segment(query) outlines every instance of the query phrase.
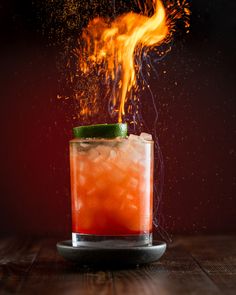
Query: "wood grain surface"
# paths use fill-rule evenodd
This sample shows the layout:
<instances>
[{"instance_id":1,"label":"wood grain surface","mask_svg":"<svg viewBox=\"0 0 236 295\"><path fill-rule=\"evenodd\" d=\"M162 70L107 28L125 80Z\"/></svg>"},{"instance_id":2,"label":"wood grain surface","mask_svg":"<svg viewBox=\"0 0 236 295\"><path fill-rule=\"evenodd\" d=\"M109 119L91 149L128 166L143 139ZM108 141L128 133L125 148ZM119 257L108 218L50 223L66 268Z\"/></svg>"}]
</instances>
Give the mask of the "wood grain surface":
<instances>
[{"instance_id":1,"label":"wood grain surface","mask_svg":"<svg viewBox=\"0 0 236 295\"><path fill-rule=\"evenodd\" d=\"M0 239L0 294L41 294L45 295L49 294L110 295L135 295L202 294L236 294L236 236L196 236L175 238L173 243L169 245L166 253L160 261L152 264L126 269L117 268L107 269L94 269L71 264L58 255L55 245L58 239L49 239L9 237Z\"/></svg>"}]
</instances>

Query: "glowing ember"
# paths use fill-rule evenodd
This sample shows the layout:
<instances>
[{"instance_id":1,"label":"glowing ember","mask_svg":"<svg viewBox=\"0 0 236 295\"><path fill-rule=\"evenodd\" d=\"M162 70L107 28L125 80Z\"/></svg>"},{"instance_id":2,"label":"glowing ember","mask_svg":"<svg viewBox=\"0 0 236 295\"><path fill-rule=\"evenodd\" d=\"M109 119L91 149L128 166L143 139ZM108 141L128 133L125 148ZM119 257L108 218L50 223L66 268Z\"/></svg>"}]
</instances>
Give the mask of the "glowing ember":
<instances>
[{"instance_id":1,"label":"glowing ember","mask_svg":"<svg viewBox=\"0 0 236 295\"><path fill-rule=\"evenodd\" d=\"M117 97L113 97L113 105L119 104L119 122L121 122L125 111L125 103L127 98L127 94L133 87L137 86L137 82L135 73L138 69L139 65L135 65L134 58L135 53L138 47L148 47L160 44L168 34L168 29L165 10L161 0L152 1L154 12L152 17L142 15L132 12L123 15L115 19L113 22L109 23L103 18L96 18L89 22L87 28L83 31L82 38L84 43L81 52L81 48L76 49L75 52L79 59L79 66L83 73L89 72L94 65L98 65L103 66L99 69L105 72L106 80L110 79L114 82L119 77L118 85L119 91Z\"/></svg>"}]
</instances>

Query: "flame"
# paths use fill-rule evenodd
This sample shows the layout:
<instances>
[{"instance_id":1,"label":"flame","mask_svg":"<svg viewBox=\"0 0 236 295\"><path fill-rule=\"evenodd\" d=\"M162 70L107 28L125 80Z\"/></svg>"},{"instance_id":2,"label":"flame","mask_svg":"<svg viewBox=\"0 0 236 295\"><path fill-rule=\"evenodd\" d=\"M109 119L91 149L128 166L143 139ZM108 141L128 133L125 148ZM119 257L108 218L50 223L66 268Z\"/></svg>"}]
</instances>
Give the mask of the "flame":
<instances>
[{"instance_id":1,"label":"flame","mask_svg":"<svg viewBox=\"0 0 236 295\"><path fill-rule=\"evenodd\" d=\"M106 79L111 79L115 82L118 76L121 81L118 81L119 89L118 97L113 97L113 104L119 103L119 110L118 121L122 122L123 115L125 114L125 103L127 99L127 94L132 88L137 86L136 69L138 72L139 66L135 64L134 58L138 48L157 46L167 37L169 30L167 23L165 8L160 0L152 0L151 2L154 12L152 16L150 17L132 12L117 17L113 22L109 23L105 19L98 17L89 22L87 27L82 34L83 46L82 51L77 50L75 53L79 58L79 66L83 73L88 73L93 65L99 65L105 73Z\"/></svg>"}]
</instances>

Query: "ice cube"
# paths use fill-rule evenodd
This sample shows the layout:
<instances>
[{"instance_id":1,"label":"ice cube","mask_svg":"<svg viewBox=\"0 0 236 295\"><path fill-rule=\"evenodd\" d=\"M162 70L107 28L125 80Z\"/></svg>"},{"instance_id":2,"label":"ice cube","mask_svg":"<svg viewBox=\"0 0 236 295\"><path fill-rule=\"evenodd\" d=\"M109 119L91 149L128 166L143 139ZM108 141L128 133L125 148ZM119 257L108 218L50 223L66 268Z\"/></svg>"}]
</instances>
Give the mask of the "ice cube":
<instances>
[{"instance_id":1,"label":"ice cube","mask_svg":"<svg viewBox=\"0 0 236 295\"><path fill-rule=\"evenodd\" d=\"M103 156L101 155L100 155L91 161L95 162L93 163L97 163L103 160Z\"/></svg>"},{"instance_id":2,"label":"ice cube","mask_svg":"<svg viewBox=\"0 0 236 295\"><path fill-rule=\"evenodd\" d=\"M140 135L140 138L145 140L150 141L152 140L152 135L147 133L142 132Z\"/></svg>"},{"instance_id":3,"label":"ice cube","mask_svg":"<svg viewBox=\"0 0 236 295\"><path fill-rule=\"evenodd\" d=\"M136 205L132 204L129 206L129 209L135 210L135 212L138 208Z\"/></svg>"},{"instance_id":4,"label":"ice cube","mask_svg":"<svg viewBox=\"0 0 236 295\"><path fill-rule=\"evenodd\" d=\"M119 159L118 157L116 162L115 160L114 166L115 164L115 169L117 169L117 168L124 172L126 171L128 167L132 164L129 159L128 157L130 156L125 154L120 154Z\"/></svg>"},{"instance_id":5,"label":"ice cube","mask_svg":"<svg viewBox=\"0 0 236 295\"><path fill-rule=\"evenodd\" d=\"M93 195L96 191L96 189L95 188L91 188L87 193L88 197L89 196Z\"/></svg>"},{"instance_id":6,"label":"ice cube","mask_svg":"<svg viewBox=\"0 0 236 295\"><path fill-rule=\"evenodd\" d=\"M128 138L128 140L135 141L140 141L140 137L138 135L130 134Z\"/></svg>"},{"instance_id":7,"label":"ice cube","mask_svg":"<svg viewBox=\"0 0 236 295\"><path fill-rule=\"evenodd\" d=\"M144 152L144 147L141 145L138 144L130 146L129 155L128 157L135 163L137 163L142 159Z\"/></svg>"},{"instance_id":8,"label":"ice cube","mask_svg":"<svg viewBox=\"0 0 236 295\"><path fill-rule=\"evenodd\" d=\"M91 161L94 163L96 163L96 164L100 162L104 159L102 155L95 149L97 148L95 148L91 149L88 153L88 157L90 160Z\"/></svg>"},{"instance_id":9,"label":"ice cube","mask_svg":"<svg viewBox=\"0 0 236 295\"><path fill-rule=\"evenodd\" d=\"M134 204L133 203L131 199L131 202L128 202L127 199L122 202L121 203L119 208L121 211L125 211L129 210L131 212L135 211L139 208Z\"/></svg>"},{"instance_id":10,"label":"ice cube","mask_svg":"<svg viewBox=\"0 0 236 295\"><path fill-rule=\"evenodd\" d=\"M127 197L127 199L132 201L134 198L131 194L127 194L126 199Z\"/></svg>"},{"instance_id":11,"label":"ice cube","mask_svg":"<svg viewBox=\"0 0 236 295\"><path fill-rule=\"evenodd\" d=\"M136 178L132 177L131 177L129 181L129 183L130 187L135 188L137 187L139 182L138 181Z\"/></svg>"},{"instance_id":12,"label":"ice cube","mask_svg":"<svg viewBox=\"0 0 236 295\"><path fill-rule=\"evenodd\" d=\"M110 159L114 159L117 155L117 151L113 149L110 151L110 156L109 157Z\"/></svg>"},{"instance_id":13,"label":"ice cube","mask_svg":"<svg viewBox=\"0 0 236 295\"><path fill-rule=\"evenodd\" d=\"M118 151L121 152L126 152L129 145L129 144L128 140L124 140L126 141L119 143L118 147Z\"/></svg>"},{"instance_id":14,"label":"ice cube","mask_svg":"<svg viewBox=\"0 0 236 295\"><path fill-rule=\"evenodd\" d=\"M86 148L90 147L90 144L84 143L80 143L80 145L82 148Z\"/></svg>"},{"instance_id":15,"label":"ice cube","mask_svg":"<svg viewBox=\"0 0 236 295\"><path fill-rule=\"evenodd\" d=\"M127 150L127 157L129 157L134 163L138 163L143 157L143 156L145 153L145 149L144 140L138 136L134 135L131 138L130 142L129 140L129 146Z\"/></svg>"},{"instance_id":16,"label":"ice cube","mask_svg":"<svg viewBox=\"0 0 236 295\"><path fill-rule=\"evenodd\" d=\"M78 168L79 172L83 172L85 168L85 162L83 161L79 161L78 164Z\"/></svg>"},{"instance_id":17,"label":"ice cube","mask_svg":"<svg viewBox=\"0 0 236 295\"><path fill-rule=\"evenodd\" d=\"M103 145L98 145L96 148L96 152L97 150L100 154L101 155L105 158L107 158L109 156L111 148L107 146Z\"/></svg>"},{"instance_id":18,"label":"ice cube","mask_svg":"<svg viewBox=\"0 0 236 295\"><path fill-rule=\"evenodd\" d=\"M110 164L106 161L102 161L101 163L103 170L111 171L112 169L112 165Z\"/></svg>"},{"instance_id":19,"label":"ice cube","mask_svg":"<svg viewBox=\"0 0 236 295\"><path fill-rule=\"evenodd\" d=\"M93 161L95 159L99 157L100 155L100 154L97 150L93 148L94 149L89 150L88 154L88 158Z\"/></svg>"},{"instance_id":20,"label":"ice cube","mask_svg":"<svg viewBox=\"0 0 236 295\"><path fill-rule=\"evenodd\" d=\"M121 186L117 186L115 190L116 191L116 195L117 197L121 197L124 193L125 191Z\"/></svg>"},{"instance_id":21,"label":"ice cube","mask_svg":"<svg viewBox=\"0 0 236 295\"><path fill-rule=\"evenodd\" d=\"M75 210L77 210L77 211L81 209L82 207L82 203L80 199L78 198L76 198L75 201Z\"/></svg>"}]
</instances>

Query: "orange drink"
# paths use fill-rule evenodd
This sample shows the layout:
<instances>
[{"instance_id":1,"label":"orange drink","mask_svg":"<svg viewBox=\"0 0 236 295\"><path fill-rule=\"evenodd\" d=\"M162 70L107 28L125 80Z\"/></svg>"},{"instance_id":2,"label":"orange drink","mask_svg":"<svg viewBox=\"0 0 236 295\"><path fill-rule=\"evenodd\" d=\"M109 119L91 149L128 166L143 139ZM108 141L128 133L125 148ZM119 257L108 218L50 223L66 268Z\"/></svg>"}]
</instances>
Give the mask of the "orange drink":
<instances>
[{"instance_id":1,"label":"orange drink","mask_svg":"<svg viewBox=\"0 0 236 295\"><path fill-rule=\"evenodd\" d=\"M70 141L70 160L71 182L72 218L72 236L73 246L85 245L90 246L96 245L132 246L150 244L152 233L153 205L153 141L140 136L131 135L127 138L103 139L84 139L76 138Z\"/></svg>"}]
</instances>

